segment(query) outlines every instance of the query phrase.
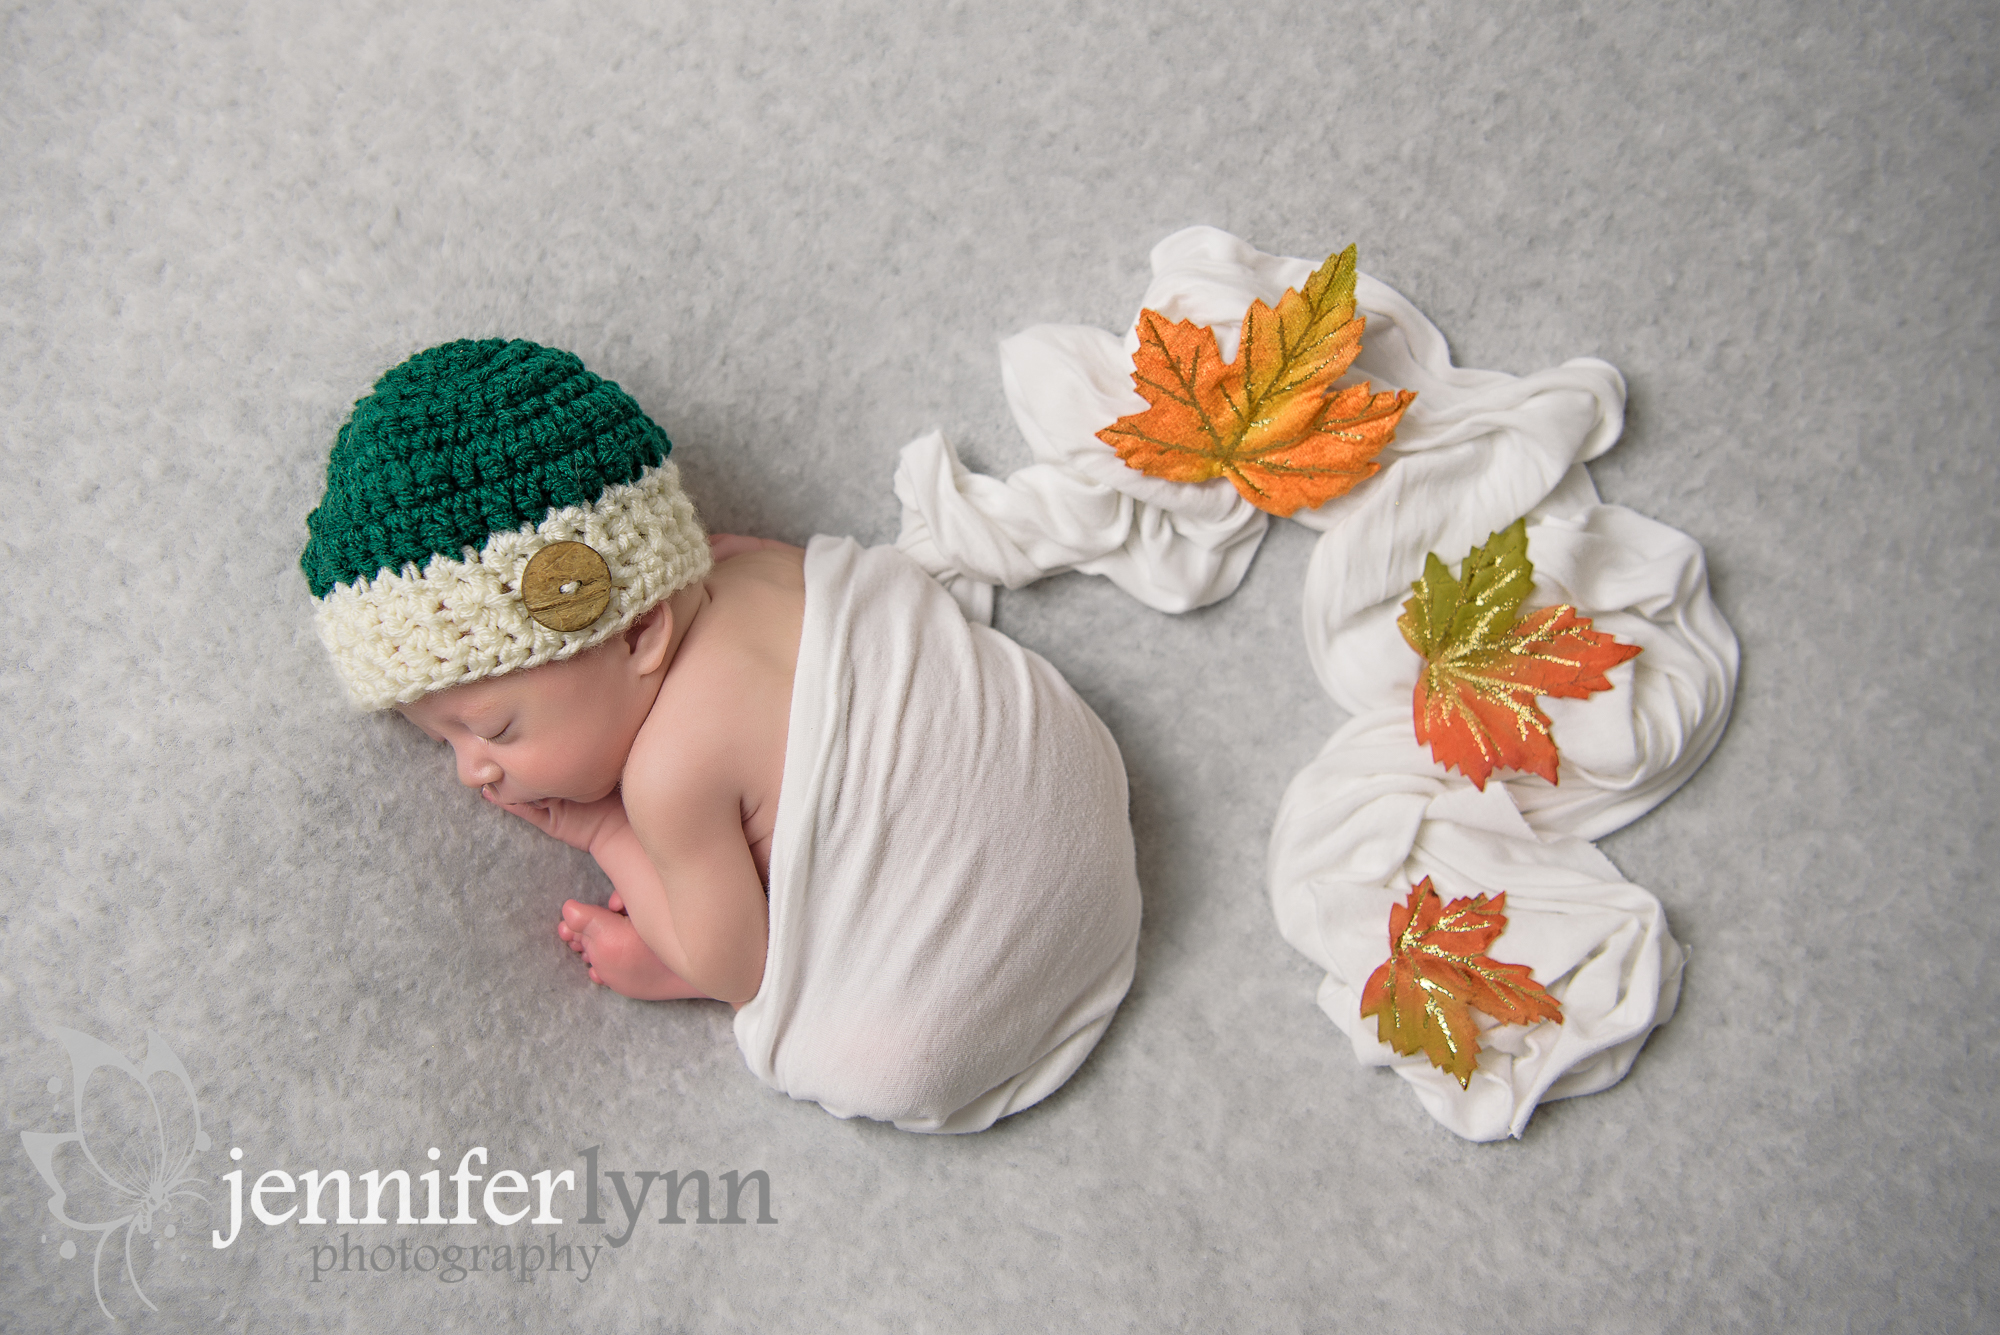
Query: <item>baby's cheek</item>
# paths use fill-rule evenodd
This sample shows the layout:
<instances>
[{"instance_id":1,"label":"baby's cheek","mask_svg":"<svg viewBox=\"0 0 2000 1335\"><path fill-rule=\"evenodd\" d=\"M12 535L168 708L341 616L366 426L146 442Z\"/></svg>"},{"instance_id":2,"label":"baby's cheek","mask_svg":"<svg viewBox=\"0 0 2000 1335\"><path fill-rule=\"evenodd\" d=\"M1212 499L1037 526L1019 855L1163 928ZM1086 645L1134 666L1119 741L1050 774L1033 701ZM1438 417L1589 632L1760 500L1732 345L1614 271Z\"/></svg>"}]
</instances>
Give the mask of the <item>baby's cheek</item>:
<instances>
[{"instance_id":1,"label":"baby's cheek","mask_svg":"<svg viewBox=\"0 0 2000 1335\"><path fill-rule=\"evenodd\" d=\"M546 786L578 800L591 800L606 793L619 779L625 758L608 740L588 730L578 729L568 735L551 739L543 754L544 765L550 774L559 780Z\"/></svg>"}]
</instances>

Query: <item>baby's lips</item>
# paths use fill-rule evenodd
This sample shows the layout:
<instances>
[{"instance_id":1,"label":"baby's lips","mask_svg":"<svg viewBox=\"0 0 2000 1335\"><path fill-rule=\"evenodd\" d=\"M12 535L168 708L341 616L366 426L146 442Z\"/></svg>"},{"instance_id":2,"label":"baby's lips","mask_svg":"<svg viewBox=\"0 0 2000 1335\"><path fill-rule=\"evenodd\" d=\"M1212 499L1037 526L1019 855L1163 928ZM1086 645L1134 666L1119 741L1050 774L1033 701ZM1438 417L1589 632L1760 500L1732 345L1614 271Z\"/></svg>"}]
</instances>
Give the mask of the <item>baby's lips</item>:
<instances>
[{"instance_id":1,"label":"baby's lips","mask_svg":"<svg viewBox=\"0 0 2000 1335\"><path fill-rule=\"evenodd\" d=\"M498 796L492 783L482 785L480 792L484 799L509 811L517 813L524 810L547 811L550 798L510 801Z\"/></svg>"}]
</instances>

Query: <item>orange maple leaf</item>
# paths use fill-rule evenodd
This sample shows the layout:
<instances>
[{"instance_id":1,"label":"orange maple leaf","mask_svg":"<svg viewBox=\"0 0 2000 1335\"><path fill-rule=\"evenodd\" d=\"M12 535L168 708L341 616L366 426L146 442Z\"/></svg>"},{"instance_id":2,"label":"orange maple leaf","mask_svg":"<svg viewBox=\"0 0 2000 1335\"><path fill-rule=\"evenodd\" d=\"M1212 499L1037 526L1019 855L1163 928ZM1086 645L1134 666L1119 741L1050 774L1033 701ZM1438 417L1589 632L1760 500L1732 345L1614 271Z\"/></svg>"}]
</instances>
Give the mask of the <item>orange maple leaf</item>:
<instances>
[{"instance_id":1,"label":"orange maple leaf","mask_svg":"<svg viewBox=\"0 0 2000 1335\"><path fill-rule=\"evenodd\" d=\"M1398 623L1407 642L1427 661L1414 689L1415 734L1442 766L1459 768L1480 790L1495 767L1523 770L1557 783L1558 751L1550 735L1550 721L1534 702L1537 695L1580 698L1612 687L1604 671L1642 652L1598 630L1566 603L1519 618L1519 607L1533 587L1524 520L1519 520L1469 553L1456 580L1433 552Z\"/></svg>"},{"instance_id":2,"label":"orange maple leaf","mask_svg":"<svg viewBox=\"0 0 2000 1335\"><path fill-rule=\"evenodd\" d=\"M1360 351L1365 320L1355 310L1355 248L1350 246L1317 269L1300 291L1287 288L1275 310L1256 299L1245 313L1236 360L1224 364L1214 330L1187 321L1171 322L1152 309L1141 310L1132 382L1150 406L1096 433L1128 465L1150 476L1197 483L1225 475L1252 505L1281 517L1339 496L1380 468L1373 459L1394 436L1396 425L1415 394L1411 391L1371 392L1367 381L1343 388L1333 386Z\"/></svg>"},{"instance_id":3,"label":"orange maple leaf","mask_svg":"<svg viewBox=\"0 0 2000 1335\"><path fill-rule=\"evenodd\" d=\"M1483 953L1506 928L1505 892L1490 901L1483 895L1443 903L1427 876L1401 905L1391 905L1389 921L1390 958L1371 975L1362 993L1360 1015L1378 1017L1378 1039L1405 1057L1420 1052L1467 1088L1480 1051L1473 1007L1504 1023L1563 1022L1560 1002L1533 980L1529 966L1496 962Z\"/></svg>"}]
</instances>

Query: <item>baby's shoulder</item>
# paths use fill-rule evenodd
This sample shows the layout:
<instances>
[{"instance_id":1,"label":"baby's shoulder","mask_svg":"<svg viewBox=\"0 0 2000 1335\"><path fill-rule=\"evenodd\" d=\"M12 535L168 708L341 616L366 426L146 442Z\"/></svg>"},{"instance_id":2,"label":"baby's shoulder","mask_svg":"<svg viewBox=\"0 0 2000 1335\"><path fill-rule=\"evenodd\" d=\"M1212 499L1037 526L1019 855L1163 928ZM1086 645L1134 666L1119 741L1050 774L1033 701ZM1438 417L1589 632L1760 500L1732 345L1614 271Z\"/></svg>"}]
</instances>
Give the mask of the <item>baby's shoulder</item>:
<instances>
[{"instance_id":1,"label":"baby's shoulder","mask_svg":"<svg viewBox=\"0 0 2000 1335\"><path fill-rule=\"evenodd\" d=\"M805 549L770 540L732 537L717 539L716 546L717 560L705 581L711 592L760 591L803 594Z\"/></svg>"},{"instance_id":2,"label":"baby's shoulder","mask_svg":"<svg viewBox=\"0 0 2000 1335\"><path fill-rule=\"evenodd\" d=\"M743 782L732 756L737 744L726 724L727 702L682 691L675 699L658 702L634 742L622 774L621 791L628 814L645 843L650 832L662 832L677 824L702 821L708 809L733 810L739 804Z\"/></svg>"},{"instance_id":3,"label":"baby's shoulder","mask_svg":"<svg viewBox=\"0 0 2000 1335\"><path fill-rule=\"evenodd\" d=\"M763 806L781 779L790 702L802 631L804 600L803 550L771 544L722 560L706 581L707 596L670 662L650 714L638 734L625 770L626 805L660 813L719 805L746 810Z\"/></svg>"}]
</instances>

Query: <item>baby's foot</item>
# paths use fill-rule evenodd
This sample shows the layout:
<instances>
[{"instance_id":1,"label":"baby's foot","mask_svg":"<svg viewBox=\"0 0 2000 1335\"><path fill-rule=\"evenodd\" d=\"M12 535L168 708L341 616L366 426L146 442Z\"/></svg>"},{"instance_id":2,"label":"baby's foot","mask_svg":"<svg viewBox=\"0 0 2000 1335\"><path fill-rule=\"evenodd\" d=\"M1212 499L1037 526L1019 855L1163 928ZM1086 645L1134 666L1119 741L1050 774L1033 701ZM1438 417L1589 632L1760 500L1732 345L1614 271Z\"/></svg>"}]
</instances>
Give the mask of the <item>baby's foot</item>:
<instances>
[{"instance_id":1,"label":"baby's foot","mask_svg":"<svg viewBox=\"0 0 2000 1335\"><path fill-rule=\"evenodd\" d=\"M591 980L633 999L654 1000L693 998L703 995L672 971L642 940L629 917L620 912L571 900L566 902L556 932L587 963ZM613 905L621 906L614 895Z\"/></svg>"}]
</instances>

